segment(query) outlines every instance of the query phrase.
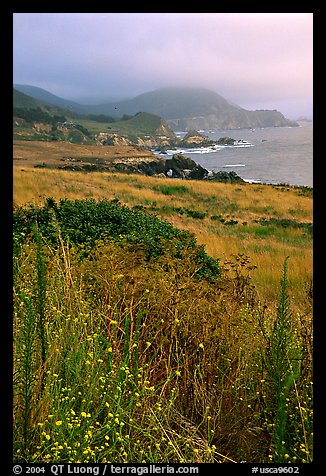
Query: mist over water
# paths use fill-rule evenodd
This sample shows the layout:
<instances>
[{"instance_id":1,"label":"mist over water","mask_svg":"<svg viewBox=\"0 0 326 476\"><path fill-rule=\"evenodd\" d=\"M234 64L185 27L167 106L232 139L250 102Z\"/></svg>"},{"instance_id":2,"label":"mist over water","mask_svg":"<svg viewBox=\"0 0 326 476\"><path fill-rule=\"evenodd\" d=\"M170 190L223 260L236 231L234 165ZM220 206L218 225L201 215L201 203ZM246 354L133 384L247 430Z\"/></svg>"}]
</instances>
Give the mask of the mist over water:
<instances>
[{"instance_id":1,"label":"mist over water","mask_svg":"<svg viewBox=\"0 0 326 476\"><path fill-rule=\"evenodd\" d=\"M302 122L299 127L273 127L250 130L246 129L218 131L201 131L205 135L214 140L227 136L237 140L245 140L254 146L231 147L227 146L212 152L205 150L200 154L198 150L194 153L187 149L183 153L208 170L215 171L224 170L229 172L233 169L243 180L274 184L287 183L291 185L313 186L313 124L308 122Z\"/></svg>"}]
</instances>

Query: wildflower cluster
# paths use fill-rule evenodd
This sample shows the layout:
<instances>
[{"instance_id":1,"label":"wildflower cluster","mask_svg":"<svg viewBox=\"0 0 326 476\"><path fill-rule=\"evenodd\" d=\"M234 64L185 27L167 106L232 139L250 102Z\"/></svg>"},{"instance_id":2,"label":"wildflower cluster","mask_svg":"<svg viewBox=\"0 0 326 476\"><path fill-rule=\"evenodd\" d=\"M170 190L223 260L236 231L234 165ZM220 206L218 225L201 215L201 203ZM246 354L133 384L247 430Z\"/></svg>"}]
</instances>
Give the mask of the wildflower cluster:
<instances>
[{"instance_id":1,"label":"wildflower cluster","mask_svg":"<svg viewBox=\"0 0 326 476\"><path fill-rule=\"evenodd\" d=\"M120 237L116 242L108 240L88 248L70 248L60 234L54 247L46 241L34 243L29 242L21 247L15 263L14 355L15 387L14 453L16 462L117 462L219 462L249 460L253 457L269 461L312 461L312 400L310 355L302 343L308 341L309 332L297 315L282 335L290 341L289 353L278 357L274 315L253 304L252 284L237 275L242 292L234 293L235 278L211 282L197 272L203 262L198 250L183 242L178 244L178 257L162 254L152 261L133 235L128 243ZM279 376L285 368L287 377L276 391L275 362L279 364ZM286 420L286 431L281 425Z\"/></svg>"}]
</instances>

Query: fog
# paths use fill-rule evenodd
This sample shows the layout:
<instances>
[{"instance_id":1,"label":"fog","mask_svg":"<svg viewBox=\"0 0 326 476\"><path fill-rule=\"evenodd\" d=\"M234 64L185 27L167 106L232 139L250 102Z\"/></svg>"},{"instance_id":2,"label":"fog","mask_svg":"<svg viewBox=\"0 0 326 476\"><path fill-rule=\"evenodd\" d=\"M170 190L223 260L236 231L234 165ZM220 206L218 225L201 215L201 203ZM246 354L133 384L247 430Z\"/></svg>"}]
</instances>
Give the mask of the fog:
<instances>
[{"instance_id":1,"label":"fog","mask_svg":"<svg viewBox=\"0 0 326 476\"><path fill-rule=\"evenodd\" d=\"M15 13L13 20L13 65L14 83L27 84L41 87L61 97L92 103L107 99L130 97L165 86L191 86L208 88L246 109L279 109L287 118L295 118L301 115L312 117L313 69L313 13L42 13Z\"/></svg>"}]
</instances>

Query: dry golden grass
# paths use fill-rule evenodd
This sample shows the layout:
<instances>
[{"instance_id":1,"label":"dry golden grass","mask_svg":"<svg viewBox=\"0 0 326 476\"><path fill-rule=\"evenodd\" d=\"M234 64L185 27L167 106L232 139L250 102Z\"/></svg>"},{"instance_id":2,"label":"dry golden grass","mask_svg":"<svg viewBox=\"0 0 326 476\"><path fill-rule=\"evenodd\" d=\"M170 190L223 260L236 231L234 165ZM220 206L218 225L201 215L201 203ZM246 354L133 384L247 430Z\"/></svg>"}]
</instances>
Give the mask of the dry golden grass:
<instances>
[{"instance_id":1,"label":"dry golden grass","mask_svg":"<svg viewBox=\"0 0 326 476\"><path fill-rule=\"evenodd\" d=\"M89 190L93 189L94 198L101 197L109 197L115 194L123 194L132 190L137 197L138 201L164 199L162 204L177 206L196 204L197 208L203 210L215 207L217 214L220 207L235 204L231 214L233 218L252 217L256 215L269 217L275 215L290 218L294 217L300 221L312 221L312 202L310 198L299 196L295 190L291 189L285 192L271 186L246 184L238 185L208 182L192 181L181 182L189 189L189 195L178 198L177 203L175 196L158 196L157 192L153 192L152 187L159 185L171 185L171 180L162 178L140 176L133 176L122 174L117 175L108 173L96 172L89 174L84 173L51 169L37 169L26 167L23 172L21 166L14 166L15 203L23 204L33 199L33 192L27 197L25 185L30 183L33 189L35 187L34 199L39 188L50 189L54 186L53 193L58 198L69 192L70 188L78 188L78 198L82 198L83 194L89 194ZM42 181L42 186L38 183Z\"/></svg>"},{"instance_id":2,"label":"dry golden grass","mask_svg":"<svg viewBox=\"0 0 326 476\"><path fill-rule=\"evenodd\" d=\"M128 206L142 205L179 228L190 230L209 255L219 258L221 265L221 280L215 285L193 279L195 266L190 254L179 260L172 259L168 252L148 265L141 250L119 246L107 240L98 243L90 256L82 260L76 249L62 243L59 251L46 247L47 278L42 281L41 254L36 243L27 243L15 264L15 365L18 369L15 390L15 456L18 462L28 461L131 462L185 462L266 461L267 457L279 462L279 453L270 456L275 425L281 426L273 410L275 389L264 376L266 342L260 323L261 311L267 324L277 315L276 307L280 302L280 284L284 260L289 255L287 276L293 327L293 339L302 353L302 377L287 400L289 437L284 448L285 458L311 458L311 397L307 398L308 383L311 379L311 301L309 295L312 273L312 241L306 229L296 227L264 226L256 221L261 218L290 219L295 223L312 221L312 198L298 195L298 190L246 184L235 185L94 172L88 173L14 166L14 202L15 206L32 204L43 205L45 198L63 199L118 199ZM46 290L47 304L44 335L47 340L46 381L41 395L33 379L24 383L23 375L32 375L35 356L36 368L42 368L41 353L28 359L26 343L39 339L33 316L26 306L29 296L42 296L35 286ZM246 302L251 296L249 286L242 298L237 293L242 286L230 261L241 252L257 267L250 273L260 303L252 309ZM24 439L24 424L31 402L37 410L31 413L28 437ZM34 400L22 401L23 389L30 391ZM83 391L85 396L77 413L75 400ZM114 416L109 425L99 417L100 413ZM48 438L67 444L49 445ZM188 211L206 213L199 219ZM97 438L93 446L84 436ZM121 432L120 422L128 428L128 433Z\"/></svg>"},{"instance_id":3,"label":"dry golden grass","mask_svg":"<svg viewBox=\"0 0 326 476\"><path fill-rule=\"evenodd\" d=\"M312 279L313 263L313 250L311 245L300 244L299 230L292 230L291 234L299 236L297 245L280 241L274 236L260 238L250 234L245 239L241 239L235 232L233 236L227 236L222 227L219 234L210 232L205 225L205 221L193 220L187 224L179 218L174 217L171 221L173 225L191 231L196 237L199 244L203 244L207 253L211 256L218 258L223 262L232 256L242 253L250 257L251 263L257 267L252 273L252 278L257 288L259 299L264 303L269 304L276 301L279 293L280 276L285 256L290 256L288 273L289 289L294 310L300 309L307 304L306 292Z\"/></svg>"},{"instance_id":4,"label":"dry golden grass","mask_svg":"<svg viewBox=\"0 0 326 476\"><path fill-rule=\"evenodd\" d=\"M116 199L130 207L140 205L179 228L192 232L208 254L219 259L221 264L221 279L215 284L193 279L196 267L191 252L179 260L167 253L148 264L142 250L129 245L120 246L106 239L97 243L91 253L81 260L79 250L62 242L59 250L27 241L15 261L14 321L15 325L15 410L14 423L15 443L14 452L18 462L70 461L89 462L170 462L183 463L248 461L297 463L311 461L312 409L310 394L312 346L311 325L312 240L308 228L297 225L312 222L312 197L300 195L297 188L250 184L227 184L98 172L85 173L57 169L65 157L96 157L107 154L107 160L142 151L62 144L14 141L14 206L43 205L45 199ZM275 406L275 389L280 388L278 375L274 376L277 387L266 370L266 362L276 368L280 358L272 359L280 340L266 353L266 330L277 314L276 307L286 296L280 297L282 269L287 255L287 292L290 298L291 326L284 334L302 354L302 375L295 382L286 404L286 413L282 416ZM242 281L236 277L242 260L232 256L244 253L243 262L255 265L250 275L260 302L251 308L251 288L246 280L245 293L240 294ZM286 420L286 442L274 437ZM47 376L41 393L38 373L42 367ZM288 392L292 368L280 393ZM265 226L258 221L274 217L274 225ZM292 226L280 226L283 219L293 220ZM46 345L47 359L41 352L41 339ZM281 444L284 457L280 458L275 442ZM44 161L49 168L34 168ZM241 267L242 277L250 269ZM283 371L288 371L284 358Z\"/></svg>"},{"instance_id":5,"label":"dry golden grass","mask_svg":"<svg viewBox=\"0 0 326 476\"><path fill-rule=\"evenodd\" d=\"M148 150L144 150L133 146L110 146L101 147L97 145L88 145L74 144L67 142L55 142L39 141L13 140L13 155L14 159L19 159L29 160L36 159L44 161L48 163L55 159L59 159L67 157L87 157L113 159L119 158L127 156L141 157L145 156L152 157L154 156L152 152Z\"/></svg>"},{"instance_id":6,"label":"dry golden grass","mask_svg":"<svg viewBox=\"0 0 326 476\"><path fill-rule=\"evenodd\" d=\"M258 268L252 273L261 297L269 301L274 300L278 289L282 264L286 256L290 256L288 276L290 288L295 301L299 307L305 299L303 288L312 278L312 244L310 239L302 239L302 231L298 229L276 230L275 234L260 234L254 220L264 218L290 219L300 222L312 222L312 198L305 196L300 196L295 188L283 189L267 185L245 184L229 184L194 181L173 181L169 179L137 175L115 174L99 172L86 173L53 169L41 169L30 167L23 168L14 165L14 205L43 204L46 197L51 197L58 201L62 198L74 200L92 198L97 200L118 198L121 202L130 206L141 205L154 208L154 211L177 227L193 232L200 244L204 244L207 253L222 260L229 259L232 254L245 253ZM177 209L205 212L207 216L200 220L178 213ZM225 225L209 217L220 214L226 220L237 220L239 224L235 227ZM184 187L183 192L167 195L162 192L162 187Z\"/></svg>"},{"instance_id":7,"label":"dry golden grass","mask_svg":"<svg viewBox=\"0 0 326 476\"><path fill-rule=\"evenodd\" d=\"M106 239L98 242L81 260L80 249L60 240L61 247L27 241L15 256L14 321L15 410L14 421L14 462L115 462L170 463L241 462L306 462L312 459L312 410L311 385L312 373L310 324L304 322L304 313L289 315L284 311L278 322L291 319L291 326L282 325L277 335L268 331L274 321L276 300L267 310L257 305L252 307L249 283L237 279L236 270L247 271L246 258L227 273L223 267L221 279L215 285L204 279L193 279L198 266L193 249L183 253L182 259L174 257L166 242L166 253L149 262L143 250L125 241L115 242ZM282 454L276 444L279 440L277 431L286 422L287 432L280 442ZM293 374L298 355L302 372ZM41 369L45 370L44 386L40 392ZM286 397L286 414L278 410ZM38 313L46 303L46 311L40 320ZM43 341L47 350L44 357L41 351ZM277 391L282 397L279 405ZM205 230L202 221L199 230ZM290 378L296 379L291 387Z\"/></svg>"}]
</instances>

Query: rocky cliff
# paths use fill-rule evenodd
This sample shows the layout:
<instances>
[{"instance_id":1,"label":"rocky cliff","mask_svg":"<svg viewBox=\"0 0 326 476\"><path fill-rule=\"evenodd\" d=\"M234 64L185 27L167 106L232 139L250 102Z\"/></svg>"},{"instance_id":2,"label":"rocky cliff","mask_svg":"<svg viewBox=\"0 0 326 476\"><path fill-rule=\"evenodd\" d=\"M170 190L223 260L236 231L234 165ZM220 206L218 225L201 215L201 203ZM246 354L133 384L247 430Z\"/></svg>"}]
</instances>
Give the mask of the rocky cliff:
<instances>
[{"instance_id":1,"label":"rocky cliff","mask_svg":"<svg viewBox=\"0 0 326 476\"><path fill-rule=\"evenodd\" d=\"M206 147L214 144L214 141L210 140L207 136L202 134L195 130L190 130L183 138L178 141L178 147L187 147L185 148L194 147Z\"/></svg>"},{"instance_id":2,"label":"rocky cliff","mask_svg":"<svg viewBox=\"0 0 326 476\"><path fill-rule=\"evenodd\" d=\"M193 160L179 153L175 153L172 158L166 159L157 156L154 160L138 160L126 163L121 162L114 164L114 169L117 171L127 173L138 173L150 176L157 176L181 179L194 180L208 180L231 183L238 182L244 182L242 178L233 171L227 172L223 171L215 172L210 172L198 164Z\"/></svg>"},{"instance_id":3,"label":"rocky cliff","mask_svg":"<svg viewBox=\"0 0 326 476\"><path fill-rule=\"evenodd\" d=\"M243 109L234 109L236 110L225 111L222 115L217 111L206 115L171 119L167 119L168 124L175 130L190 130L194 129L205 130L229 130L243 128L278 127L282 127L289 126L294 127L299 126L297 122L286 119L282 113L276 110L267 110L247 111Z\"/></svg>"},{"instance_id":4,"label":"rocky cliff","mask_svg":"<svg viewBox=\"0 0 326 476\"><path fill-rule=\"evenodd\" d=\"M178 139L173 131L166 121L160 117L156 115L144 112L139 112L132 117L126 120L115 122L111 126L109 131L98 133L95 137L96 141L104 145L136 145L142 147L152 148L159 147L169 147L177 142Z\"/></svg>"}]
</instances>

